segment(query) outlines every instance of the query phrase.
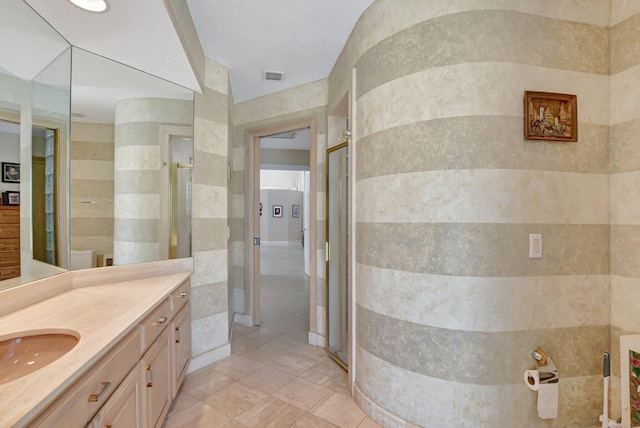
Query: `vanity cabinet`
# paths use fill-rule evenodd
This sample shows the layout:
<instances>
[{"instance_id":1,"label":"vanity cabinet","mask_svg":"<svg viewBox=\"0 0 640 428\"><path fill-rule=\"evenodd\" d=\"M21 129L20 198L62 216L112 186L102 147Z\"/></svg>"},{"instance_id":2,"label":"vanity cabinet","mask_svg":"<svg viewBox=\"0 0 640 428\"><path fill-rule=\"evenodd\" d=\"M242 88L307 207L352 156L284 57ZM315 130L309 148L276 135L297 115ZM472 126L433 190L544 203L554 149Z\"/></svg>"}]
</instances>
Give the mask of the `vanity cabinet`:
<instances>
[{"instance_id":1,"label":"vanity cabinet","mask_svg":"<svg viewBox=\"0 0 640 428\"><path fill-rule=\"evenodd\" d=\"M89 426L90 428L119 427L143 427L144 423L143 406L141 402L145 387L141 373L140 366L137 364L93 419Z\"/></svg>"},{"instance_id":2,"label":"vanity cabinet","mask_svg":"<svg viewBox=\"0 0 640 428\"><path fill-rule=\"evenodd\" d=\"M7 279L20 276L20 206L0 206L0 279Z\"/></svg>"},{"instance_id":3,"label":"vanity cabinet","mask_svg":"<svg viewBox=\"0 0 640 428\"><path fill-rule=\"evenodd\" d=\"M103 428L107 427L148 428L161 427L172 401L183 380L190 361L190 306L189 301L190 285L188 279L164 299L96 364L89 369L78 381L69 388L32 423L29 427L63 428Z\"/></svg>"}]
</instances>

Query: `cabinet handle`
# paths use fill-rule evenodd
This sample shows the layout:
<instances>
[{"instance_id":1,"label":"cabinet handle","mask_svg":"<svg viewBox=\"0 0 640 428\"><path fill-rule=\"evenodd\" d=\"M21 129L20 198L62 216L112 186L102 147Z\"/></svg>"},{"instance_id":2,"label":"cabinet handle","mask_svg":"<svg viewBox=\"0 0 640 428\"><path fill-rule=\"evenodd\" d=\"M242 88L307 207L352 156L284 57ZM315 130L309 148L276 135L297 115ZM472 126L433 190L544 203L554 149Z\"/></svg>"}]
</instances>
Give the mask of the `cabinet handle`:
<instances>
[{"instance_id":1,"label":"cabinet handle","mask_svg":"<svg viewBox=\"0 0 640 428\"><path fill-rule=\"evenodd\" d=\"M188 292L183 292L179 294L179 297L182 298L186 298L188 294L186 293Z\"/></svg>"},{"instance_id":2,"label":"cabinet handle","mask_svg":"<svg viewBox=\"0 0 640 428\"><path fill-rule=\"evenodd\" d=\"M154 324L157 326L164 326L167 320L167 317L162 317Z\"/></svg>"},{"instance_id":3,"label":"cabinet handle","mask_svg":"<svg viewBox=\"0 0 640 428\"><path fill-rule=\"evenodd\" d=\"M146 386L149 387L153 387L154 379L154 367L152 366L148 366L147 369L147 374L151 373L150 374L150 381L148 381Z\"/></svg>"},{"instance_id":4,"label":"cabinet handle","mask_svg":"<svg viewBox=\"0 0 640 428\"><path fill-rule=\"evenodd\" d=\"M177 334L176 338L175 343L180 343L181 338L180 331L180 327L176 327L175 330Z\"/></svg>"},{"instance_id":5,"label":"cabinet handle","mask_svg":"<svg viewBox=\"0 0 640 428\"><path fill-rule=\"evenodd\" d=\"M102 382L101 385L101 389L99 393L97 394L91 394L88 398L88 402L98 402L110 387L111 386L111 382Z\"/></svg>"}]
</instances>

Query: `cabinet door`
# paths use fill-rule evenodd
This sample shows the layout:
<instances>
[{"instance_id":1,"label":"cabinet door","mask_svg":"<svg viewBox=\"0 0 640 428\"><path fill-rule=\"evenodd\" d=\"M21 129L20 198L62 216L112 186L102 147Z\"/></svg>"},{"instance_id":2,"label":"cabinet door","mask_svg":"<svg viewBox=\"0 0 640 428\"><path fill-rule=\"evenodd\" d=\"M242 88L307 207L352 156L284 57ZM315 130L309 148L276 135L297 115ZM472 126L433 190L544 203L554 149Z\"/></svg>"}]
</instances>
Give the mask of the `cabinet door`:
<instances>
[{"instance_id":1,"label":"cabinet door","mask_svg":"<svg viewBox=\"0 0 640 428\"><path fill-rule=\"evenodd\" d=\"M145 384L146 426L151 427L160 427L162 424L171 403L171 368L170 347L171 331L167 327L150 348L141 361L144 372Z\"/></svg>"},{"instance_id":2,"label":"cabinet door","mask_svg":"<svg viewBox=\"0 0 640 428\"><path fill-rule=\"evenodd\" d=\"M140 366L136 365L134 369L130 372L122 383L116 390L93 420L91 428L143 428L143 423L144 402L143 400L144 386L143 379L140 374Z\"/></svg>"},{"instance_id":3,"label":"cabinet door","mask_svg":"<svg viewBox=\"0 0 640 428\"><path fill-rule=\"evenodd\" d=\"M173 336L172 342L173 346L173 369L172 398L175 398L184 378L191 359L191 330L190 305L188 302L176 316L171 324Z\"/></svg>"}]
</instances>

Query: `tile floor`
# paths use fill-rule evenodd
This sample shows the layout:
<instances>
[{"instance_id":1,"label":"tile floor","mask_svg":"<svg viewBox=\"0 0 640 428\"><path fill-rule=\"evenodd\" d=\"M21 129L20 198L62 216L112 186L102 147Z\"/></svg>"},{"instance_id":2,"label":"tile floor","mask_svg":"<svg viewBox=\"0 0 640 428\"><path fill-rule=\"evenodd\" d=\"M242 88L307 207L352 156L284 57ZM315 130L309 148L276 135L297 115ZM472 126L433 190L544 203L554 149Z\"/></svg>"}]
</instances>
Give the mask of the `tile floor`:
<instances>
[{"instance_id":1,"label":"tile floor","mask_svg":"<svg viewBox=\"0 0 640 428\"><path fill-rule=\"evenodd\" d=\"M365 415L350 396L347 386L347 373L330 359L322 348L308 345L309 283L303 272L301 246L262 246L261 251L261 300L262 322L260 327L248 327L238 324L234 324L231 356L188 375L164 424L165 428L186 427L190 428L241 427L277 428L294 427L321 428L325 427L370 428L379 426Z\"/></svg>"}]
</instances>

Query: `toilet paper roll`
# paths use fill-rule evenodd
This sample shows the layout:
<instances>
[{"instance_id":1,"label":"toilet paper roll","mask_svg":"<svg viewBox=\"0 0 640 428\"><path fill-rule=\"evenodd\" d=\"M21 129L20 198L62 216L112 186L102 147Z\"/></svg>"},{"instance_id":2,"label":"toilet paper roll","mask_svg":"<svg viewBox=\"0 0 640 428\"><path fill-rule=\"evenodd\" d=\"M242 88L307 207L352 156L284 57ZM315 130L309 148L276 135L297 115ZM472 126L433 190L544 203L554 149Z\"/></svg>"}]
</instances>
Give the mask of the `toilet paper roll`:
<instances>
[{"instance_id":1,"label":"toilet paper roll","mask_svg":"<svg viewBox=\"0 0 640 428\"><path fill-rule=\"evenodd\" d=\"M531 369L533 370L526 370L524 373L524 382L530 390L534 391L538 391L540 383L540 375L538 370Z\"/></svg>"}]
</instances>

